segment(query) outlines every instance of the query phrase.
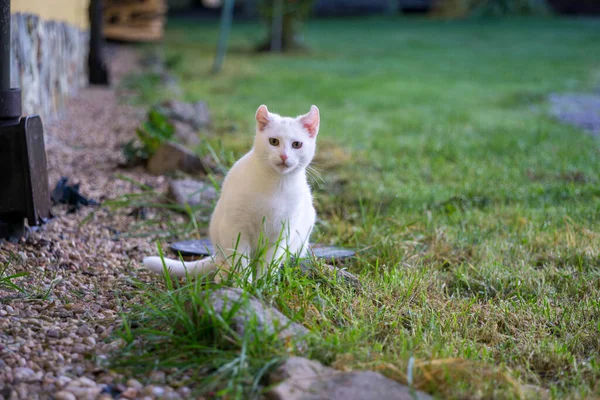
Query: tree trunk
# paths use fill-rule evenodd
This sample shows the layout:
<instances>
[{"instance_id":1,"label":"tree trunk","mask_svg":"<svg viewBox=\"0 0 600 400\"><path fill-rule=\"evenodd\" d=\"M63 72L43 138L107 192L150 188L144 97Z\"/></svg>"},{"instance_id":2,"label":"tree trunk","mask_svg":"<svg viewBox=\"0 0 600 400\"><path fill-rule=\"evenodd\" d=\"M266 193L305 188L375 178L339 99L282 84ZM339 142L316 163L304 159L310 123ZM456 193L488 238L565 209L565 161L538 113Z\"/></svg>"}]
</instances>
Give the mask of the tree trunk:
<instances>
[{"instance_id":1,"label":"tree trunk","mask_svg":"<svg viewBox=\"0 0 600 400\"><path fill-rule=\"evenodd\" d=\"M282 21L281 37L280 41L281 45L281 51L285 52L290 51L306 49L301 32L301 23L290 15L284 15ZM272 39L273 31L271 26L267 40L266 40L257 47L257 51L262 52L266 52L275 51L272 47Z\"/></svg>"}]
</instances>

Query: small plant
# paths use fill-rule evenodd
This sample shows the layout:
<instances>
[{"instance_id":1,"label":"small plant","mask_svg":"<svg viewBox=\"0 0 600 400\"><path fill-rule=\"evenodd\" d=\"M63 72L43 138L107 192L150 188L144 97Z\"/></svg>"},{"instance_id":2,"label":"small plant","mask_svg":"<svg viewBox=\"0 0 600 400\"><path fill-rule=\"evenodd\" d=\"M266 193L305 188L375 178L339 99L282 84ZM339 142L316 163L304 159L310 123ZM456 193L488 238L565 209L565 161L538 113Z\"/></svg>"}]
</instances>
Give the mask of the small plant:
<instances>
[{"instance_id":1,"label":"small plant","mask_svg":"<svg viewBox=\"0 0 600 400\"><path fill-rule=\"evenodd\" d=\"M137 139L130 140L122 146L123 154L129 165L138 165L143 163L151 157L158 149L160 145L172 139L175 132L173 125L169 122L167 117L155 108L151 108L148 114L147 120L143 122L136 130Z\"/></svg>"},{"instance_id":2,"label":"small plant","mask_svg":"<svg viewBox=\"0 0 600 400\"><path fill-rule=\"evenodd\" d=\"M11 289L19 292L24 294L25 290L15 282L16 279L28 276L28 272L21 272L9 275L7 271L9 266L10 266L10 262L4 264L0 264L0 289L5 288Z\"/></svg>"}]
</instances>

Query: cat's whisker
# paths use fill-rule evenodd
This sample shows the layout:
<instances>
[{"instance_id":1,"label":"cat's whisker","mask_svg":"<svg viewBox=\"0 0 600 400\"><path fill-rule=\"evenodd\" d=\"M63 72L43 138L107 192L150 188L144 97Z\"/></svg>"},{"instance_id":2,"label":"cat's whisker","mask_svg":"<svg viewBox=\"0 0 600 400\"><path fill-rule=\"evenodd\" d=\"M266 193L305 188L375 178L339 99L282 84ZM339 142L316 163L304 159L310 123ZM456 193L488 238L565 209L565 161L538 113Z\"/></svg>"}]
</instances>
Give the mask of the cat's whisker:
<instances>
[{"instance_id":1,"label":"cat's whisker","mask_svg":"<svg viewBox=\"0 0 600 400\"><path fill-rule=\"evenodd\" d=\"M310 179L316 186L320 186L320 185L325 183L325 182L323 178L319 172L314 168L310 166L309 165L306 169L307 175Z\"/></svg>"}]
</instances>

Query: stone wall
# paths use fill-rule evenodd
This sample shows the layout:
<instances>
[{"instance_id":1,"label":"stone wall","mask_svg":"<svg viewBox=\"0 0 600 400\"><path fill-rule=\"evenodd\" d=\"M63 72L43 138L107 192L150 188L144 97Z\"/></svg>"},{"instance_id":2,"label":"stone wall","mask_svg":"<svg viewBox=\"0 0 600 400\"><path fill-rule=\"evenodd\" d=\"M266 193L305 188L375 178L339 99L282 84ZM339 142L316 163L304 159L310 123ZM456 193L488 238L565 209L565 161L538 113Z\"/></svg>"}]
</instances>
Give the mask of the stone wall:
<instances>
[{"instance_id":1,"label":"stone wall","mask_svg":"<svg viewBox=\"0 0 600 400\"><path fill-rule=\"evenodd\" d=\"M64 107L66 99L76 93L79 88L87 84L87 61L89 41L89 32L76 27L65 22L47 21L35 15L24 13L14 13L11 19L11 83L13 87L19 87L22 91L23 114L38 114L46 121L59 116Z\"/></svg>"}]
</instances>

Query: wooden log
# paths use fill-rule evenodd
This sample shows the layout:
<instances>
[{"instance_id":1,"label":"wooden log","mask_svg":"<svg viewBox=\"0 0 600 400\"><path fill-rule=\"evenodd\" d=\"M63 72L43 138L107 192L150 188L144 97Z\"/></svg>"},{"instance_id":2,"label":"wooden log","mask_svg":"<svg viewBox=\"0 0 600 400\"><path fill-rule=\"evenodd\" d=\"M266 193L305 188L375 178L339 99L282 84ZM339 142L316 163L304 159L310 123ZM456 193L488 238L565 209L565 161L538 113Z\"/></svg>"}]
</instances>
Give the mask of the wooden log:
<instances>
[{"instance_id":1,"label":"wooden log","mask_svg":"<svg viewBox=\"0 0 600 400\"><path fill-rule=\"evenodd\" d=\"M166 0L105 0L106 6L104 9L104 33L105 37L113 39L129 41L155 41L163 39L165 19L167 9Z\"/></svg>"}]
</instances>

